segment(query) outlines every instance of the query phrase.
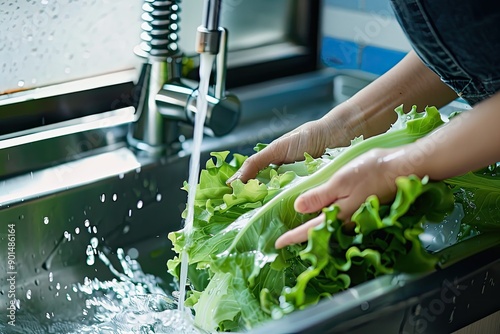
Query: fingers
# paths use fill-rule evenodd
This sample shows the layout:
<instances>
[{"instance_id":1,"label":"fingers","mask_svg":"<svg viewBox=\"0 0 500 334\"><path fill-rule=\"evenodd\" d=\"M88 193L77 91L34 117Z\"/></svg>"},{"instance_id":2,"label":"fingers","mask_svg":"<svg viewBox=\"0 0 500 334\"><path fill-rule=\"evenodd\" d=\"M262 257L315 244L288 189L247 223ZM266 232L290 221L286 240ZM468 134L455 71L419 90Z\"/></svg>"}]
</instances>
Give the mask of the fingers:
<instances>
[{"instance_id":1,"label":"fingers","mask_svg":"<svg viewBox=\"0 0 500 334\"><path fill-rule=\"evenodd\" d=\"M338 187L337 187L330 180L322 185L307 191L301 195L295 200L294 207L297 212L304 213L311 213L319 211L325 207L335 202L341 198Z\"/></svg>"},{"instance_id":2,"label":"fingers","mask_svg":"<svg viewBox=\"0 0 500 334\"><path fill-rule=\"evenodd\" d=\"M307 241L308 237L308 230L320 224L324 219L324 214L322 214L315 218L314 218L292 230L288 231L282 235L276 240L275 245L275 249L280 249L286 246Z\"/></svg>"},{"instance_id":3,"label":"fingers","mask_svg":"<svg viewBox=\"0 0 500 334\"><path fill-rule=\"evenodd\" d=\"M285 233L278 238L275 243L275 248L280 249L290 245L304 242L308 240L308 230L322 223L325 218L325 214L320 214L318 217L314 218L292 230ZM359 206L353 202L346 199L342 199L334 203L340 207L338 218L346 223L342 225L344 233L348 234L352 234L356 225L350 221L350 218L354 212Z\"/></svg>"},{"instance_id":4,"label":"fingers","mask_svg":"<svg viewBox=\"0 0 500 334\"><path fill-rule=\"evenodd\" d=\"M325 218L324 214L320 214L318 217L314 218L292 230L285 233L278 238L275 243L275 248L280 249L290 245L304 242L308 240L308 230L322 223ZM340 207L340 210L338 216L339 219L344 221L343 228L344 233L351 234L353 233L355 227L354 223L350 221L350 218L355 211L359 206L354 202L347 199L341 199L334 203Z\"/></svg>"},{"instance_id":5,"label":"fingers","mask_svg":"<svg viewBox=\"0 0 500 334\"><path fill-rule=\"evenodd\" d=\"M263 152L267 150L267 148L262 151L250 157L245 161L240 169L232 176L225 182L228 184L239 178L242 182L245 182L252 178L254 178L260 170L268 166L269 164L268 159L268 155Z\"/></svg>"},{"instance_id":6,"label":"fingers","mask_svg":"<svg viewBox=\"0 0 500 334\"><path fill-rule=\"evenodd\" d=\"M338 219L345 222L349 222L351 218L354 213L360 206L364 201L365 200L360 198L358 199L351 196L350 197L346 197L338 200L333 203L338 206L340 210L337 216Z\"/></svg>"},{"instance_id":7,"label":"fingers","mask_svg":"<svg viewBox=\"0 0 500 334\"><path fill-rule=\"evenodd\" d=\"M237 179L239 179L243 182L246 182L250 179L255 177L258 173L261 170L273 163L279 163L283 162L284 156L284 150L279 149L277 144L271 144L261 151L247 158L239 170L230 178L225 182L228 184Z\"/></svg>"}]
</instances>

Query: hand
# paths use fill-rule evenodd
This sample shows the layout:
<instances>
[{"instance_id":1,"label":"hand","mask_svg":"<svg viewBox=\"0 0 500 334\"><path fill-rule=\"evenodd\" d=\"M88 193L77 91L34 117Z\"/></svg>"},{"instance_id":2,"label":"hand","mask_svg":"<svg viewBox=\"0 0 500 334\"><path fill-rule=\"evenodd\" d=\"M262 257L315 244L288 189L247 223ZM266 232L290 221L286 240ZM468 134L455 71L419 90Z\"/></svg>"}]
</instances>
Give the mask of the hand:
<instances>
[{"instance_id":1,"label":"hand","mask_svg":"<svg viewBox=\"0 0 500 334\"><path fill-rule=\"evenodd\" d=\"M324 184L305 192L297 198L294 204L296 211L302 213L314 213L334 203L340 207L339 218L348 224L352 215L366 199L369 195L376 195L382 203L386 203L394 198L396 191L395 178L401 174L398 170L402 159L406 155L404 147L397 149L374 149L353 160L340 169ZM322 222L324 218L322 214L317 217L292 230L285 233L276 240L275 246L278 250L288 245L306 241L308 237L308 230Z\"/></svg>"},{"instance_id":2,"label":"hand","mask_svg":"<svg viewBox=\"0 0 500 334\"><path fill-rule=\"evenodd\" d=\"M350 134L345 131L334 131L337 130L330 120L324 118L303 124L294 130L280 137L272 142L263 150L249 157L242 166L227 182L229 184L236 179L240 179L243 183L256 176L258 172L271 164L281 165L281 164L294 162L304 159L305 152L316 158L322 155L327 147L336 147L349 144L347 138L351 138Z\"/></svg>"}]
</instances>

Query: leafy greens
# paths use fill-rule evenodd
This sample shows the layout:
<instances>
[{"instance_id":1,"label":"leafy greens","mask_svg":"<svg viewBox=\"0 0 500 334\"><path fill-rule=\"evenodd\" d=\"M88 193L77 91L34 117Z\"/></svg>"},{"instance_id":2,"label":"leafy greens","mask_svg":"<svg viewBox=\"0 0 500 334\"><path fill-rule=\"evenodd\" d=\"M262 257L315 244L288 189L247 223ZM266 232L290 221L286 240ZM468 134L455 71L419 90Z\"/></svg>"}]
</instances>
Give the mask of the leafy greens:
<instances>
[{"instance_id":1,"label":"leafy greens","mask_svg":"<svg viewBox=\"0 0 500 334\"><path fill-rule=\"evenodd\" d=\"M314 217L297 213L293 207L294 201L301 193L322 183L349 161L373 148L394 147L410 143L427 134L444 123L436 107L427 107L424 112L417 112L415 107L406 115L400 106L396 111L399 119L388 132L365 140L358 138L348 147L327 150L323 157L314 159L305 153L305 161L262 170L256 178L244 183L236 179L229 187L225 181L240 168L246 157L237 154L227 163L229 152L212 153L214 160L209 160L201 173L196 195L192 235L188 236L182 230L168 234L178 255L185 248L189 256L188 276L191 290L185 305L194 309L196 326L208 331L235 331L253 328L267 320L277 318L316 303L321 299L378 276L395 272L423 272L433 269L438 258L426 253L419 239L423 220L440 221L454 206L452 186L470 180L458 178L448 184L410 176L397 178L397 196L390 205L381 205L376 196L369 196L351 218L356 227L353 233L345 232L337 215L339 209L334 205L323 209L325 221L309 232L307 245L293 245L281 250L274 249L274 243L280 235ZM179 278L180 257L168 261L169 273Z\"/></svg>"}]
</instances>

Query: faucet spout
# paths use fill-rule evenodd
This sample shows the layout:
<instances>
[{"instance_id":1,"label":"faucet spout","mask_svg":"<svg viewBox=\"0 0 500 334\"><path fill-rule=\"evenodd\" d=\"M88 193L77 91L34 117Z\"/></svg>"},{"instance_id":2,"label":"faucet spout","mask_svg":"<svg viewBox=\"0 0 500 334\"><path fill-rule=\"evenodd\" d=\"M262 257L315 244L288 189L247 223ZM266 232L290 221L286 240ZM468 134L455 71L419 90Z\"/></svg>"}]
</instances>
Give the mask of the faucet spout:
<instances>
[{"instance_id":1,"label":"faucet spout","mask_svg":"<svg viewBox=\"0 0 500 334\"><path fill-rule=\"evenodd\" d=\"M221 0L205 0L203 12L202 25L198 27L197 31L196 50L199 53L203 53L207 52L213 54L218 54L221 42L221 30L219 27L220 16Z\"/></svg>"},{"instance_id":2,"label":"faucet spout","mask_svg":"<svg viewBox=\"0 0 500 334\"><path fill-rule=\"evenodd\" d=\"M160 0L144 0L143 11L143 21L141 38L143 42L135 49L136 53L145 59L137 86L141 90L136 111L136 121L132 124L128 137L129 144L142 152L148 152L153 155L174 153L178 148L178 122L194 123L193 114L197 112L196 104L198 92L197 83L181 77L182 72L183 54L178 45L179 0L166 1ZM205 123L205 131L215 136L225 135L235 127L239 119L240 111L240 103L237 97L225 91L225 85L227 46L227 30L219 27L221 0L205 0L202 25L197 29L196 48L199 53L208 53L216 55L216 80L212 95L208 97L207 116Z\"/></svg>"}]
</instances>

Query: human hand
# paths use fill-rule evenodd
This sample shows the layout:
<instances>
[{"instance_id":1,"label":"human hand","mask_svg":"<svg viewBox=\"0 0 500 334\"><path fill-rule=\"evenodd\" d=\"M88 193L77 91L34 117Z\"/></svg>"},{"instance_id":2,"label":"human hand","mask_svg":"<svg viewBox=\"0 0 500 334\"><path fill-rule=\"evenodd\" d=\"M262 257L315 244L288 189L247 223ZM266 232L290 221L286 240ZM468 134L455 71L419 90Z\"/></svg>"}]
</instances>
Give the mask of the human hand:
<instances>
[{"instance_id":1,"label":"human hand","mask_svg":"<svg viewBox=\"0 0 500 334\"><path fill-rule=\"evenodd\" d=\"M294 204L296 211L302 213L314 213L334 203L340 207L338 218L349 224L352 215L366 199L369 195L376 195L382 203L386 203L393 199L396 193L395 179L399 174L400 159L405 157L405 148L398 149L374 149L353 160L340 169L325 183L304 193L297 198ZM306 241L308 237L308 230L324 221L324 215L322 214L317 217L292 230L285 233L276 240L275 246L278 250L288 245Z\"/></svg>"},{"instance_id":2,"label":"human hand","mask_svg":"<svg viewBox=\"0 0 500 334\"><path fill-rule=\"evenodd\" d=\"M271 164L281 165L281 164L294 162L304 159L304 153L306 152L314 157L319 157L331 143L335 136L324 120L314 120L306 123L280 137L269 144L266 148L251 156L244 162L242 166L227 182L229 184L236 179L240 179L243 183L256 176L258 172Z\"/></svg>"}]
</instances>

